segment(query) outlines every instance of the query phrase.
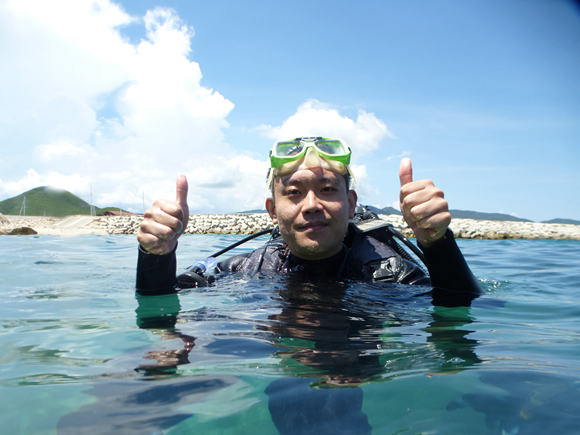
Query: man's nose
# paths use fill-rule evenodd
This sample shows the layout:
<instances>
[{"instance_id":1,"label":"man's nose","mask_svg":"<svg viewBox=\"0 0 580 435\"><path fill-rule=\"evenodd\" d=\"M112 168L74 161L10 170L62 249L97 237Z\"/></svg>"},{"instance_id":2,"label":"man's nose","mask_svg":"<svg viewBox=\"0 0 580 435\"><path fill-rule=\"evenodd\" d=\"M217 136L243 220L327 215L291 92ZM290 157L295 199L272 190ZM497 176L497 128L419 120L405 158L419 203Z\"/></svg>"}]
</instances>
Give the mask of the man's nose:
<instances>
[{"instance_id":1,"label":"man's nose","mask_svg":"<svg viewBox=\"0 0 580 435\"><path fill-rule=\"evenodd\" d=\"M314 212L321 211L322 209L322 205L320 201L315 192L311 190L307 194L304 201L303 206L303 211L306 212Z\"/></svg>"}]
</instances>

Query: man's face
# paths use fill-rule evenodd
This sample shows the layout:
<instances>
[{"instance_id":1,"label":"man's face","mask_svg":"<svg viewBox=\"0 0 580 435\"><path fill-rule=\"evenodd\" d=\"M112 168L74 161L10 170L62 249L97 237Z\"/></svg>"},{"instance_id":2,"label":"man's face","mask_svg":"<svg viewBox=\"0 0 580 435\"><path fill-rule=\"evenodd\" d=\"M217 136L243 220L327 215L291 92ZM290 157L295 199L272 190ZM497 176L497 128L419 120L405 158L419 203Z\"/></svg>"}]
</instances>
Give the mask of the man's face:
<instances>
[{"instance_id":1,"label":"man's face","mask_svg":"<svg viewBox=\"0 0 580 435\"><path fill-rule=\"evenodd\" d=\"M273 183L274 197L266 199L266 207L274 223L278 225L282 236L293 254L303 259L316 260L329 257L340 252L347 229L349 219L354 217L357 198L355 191L347 191L344 177L321 167L303 169L283 177L275 178Z\"/></svg>"}]
</instances>

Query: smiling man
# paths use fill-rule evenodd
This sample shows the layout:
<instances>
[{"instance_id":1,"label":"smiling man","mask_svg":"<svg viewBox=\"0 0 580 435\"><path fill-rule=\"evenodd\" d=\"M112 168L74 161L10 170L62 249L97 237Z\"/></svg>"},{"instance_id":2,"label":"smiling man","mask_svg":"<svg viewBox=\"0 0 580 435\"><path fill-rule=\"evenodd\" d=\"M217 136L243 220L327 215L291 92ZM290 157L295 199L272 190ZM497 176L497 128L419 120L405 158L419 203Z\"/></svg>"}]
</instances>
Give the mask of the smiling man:
<instances>
[{"instance_id":1,"label":"smiling man","mask_svg":"<svg viewBox=\"0 0 580 435\"><path fill-rule=\"evenodd\" d=\"M401 210L406 222L415 233L419 246L423 252L429 275L392 241L382 225L365 225L360 216L354 221L358 195L350 186L355 182L349 167L351 151L342 140L319 137L309 137L276 142L270 154L271 167L268 178L268 185L273 195L266 200L266 208L277 229L266 246L253 252L236 256L217 264L216 272L227 271L252 274L259 273L300 273L359 280L435 286L460 292L479 293L481 288L469 269L448 227L451 219L443 193L429 180L413 181L411 160L402 159L399 175L401 187L400 196ZM144 294L164 294L200 284L198 269L191 269L176 278L175 252L178 240L187 226L189 211L187 200L187 179L181 175L177 178L177 201L157 200L145 214L137 237L140 244L137 274L137 292ZM369 216L376 223L376 216Z\"/></svg>"},{"instance_id":2,"label":"smiling man","mask_svg":"<svg viewBox=\"0 0 580 435\"><path fill-rule=\"evenodd\" d=\"M343 247L343 240L346 236L349 219L354 218L357 196L354 190L350 191L345 178L319 166L311 168L299 170L285 177L277 177L273 189L273 197L266 199L266 208L274 224L278 226L281 235L292 253L301 258L312 260L324 259L340 252Z\"/></svg>"}]
</instances>

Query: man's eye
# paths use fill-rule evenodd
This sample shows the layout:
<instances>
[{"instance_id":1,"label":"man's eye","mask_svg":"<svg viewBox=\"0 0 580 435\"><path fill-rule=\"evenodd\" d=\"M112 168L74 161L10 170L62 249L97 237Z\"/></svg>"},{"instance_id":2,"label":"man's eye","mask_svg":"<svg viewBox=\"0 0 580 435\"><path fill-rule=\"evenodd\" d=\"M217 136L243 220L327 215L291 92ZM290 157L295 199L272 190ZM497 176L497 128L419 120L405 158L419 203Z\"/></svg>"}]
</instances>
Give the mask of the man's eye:
<instances>
[{"instance_id":1,"label":"man's eye","mask_svg":"<svg viewBox=\"0 0 580 435\"><path fill-rule=\"evenodd\" d=\"M296 195L300 193L297 189L290 189L288 190L287 190L286 194L289 195Z\"/></svg>"}]
</instances>

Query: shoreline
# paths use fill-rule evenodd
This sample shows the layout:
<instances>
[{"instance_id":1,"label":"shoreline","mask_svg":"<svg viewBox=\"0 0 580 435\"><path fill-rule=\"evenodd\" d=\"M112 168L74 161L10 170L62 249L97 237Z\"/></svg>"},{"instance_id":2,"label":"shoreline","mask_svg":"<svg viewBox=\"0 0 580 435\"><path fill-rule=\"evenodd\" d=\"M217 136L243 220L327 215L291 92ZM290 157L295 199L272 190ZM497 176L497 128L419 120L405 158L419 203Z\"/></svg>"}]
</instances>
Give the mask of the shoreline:
<instances>
[{"instance_id":1,"label":"shoreline","mask_svg":"<svg viewBox=\"0 0 580 435\"><path fill-rule=\"evenodd\" d=\"M0 235L5 235L18 228L29 228L34 231L29 234L45 234L67 236L90 234L108 235L113 234L136 234L143 216L139 215L111 216L69 216L65 218L37 216L0 216ZM457 239L534 239L557 240L580 240L580 225L506 221L494 221L467 219L452 219L450 227ZM266 213L214 214L191 215L185 234L237 234L248 235L272 227L271 220ZM378 215L407 237L414 237L413 232L409 229L400 215Z\"/></svg>"}]
</instances>

